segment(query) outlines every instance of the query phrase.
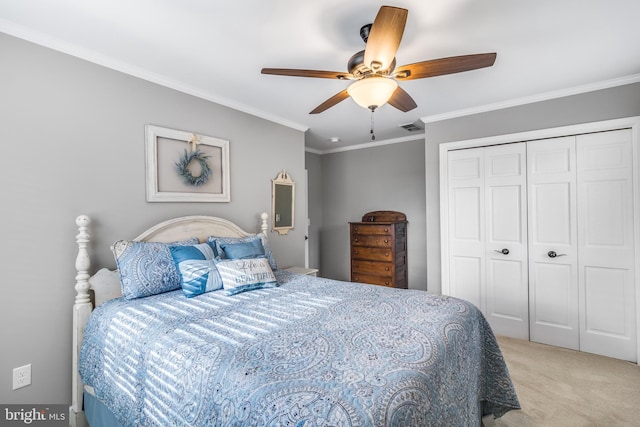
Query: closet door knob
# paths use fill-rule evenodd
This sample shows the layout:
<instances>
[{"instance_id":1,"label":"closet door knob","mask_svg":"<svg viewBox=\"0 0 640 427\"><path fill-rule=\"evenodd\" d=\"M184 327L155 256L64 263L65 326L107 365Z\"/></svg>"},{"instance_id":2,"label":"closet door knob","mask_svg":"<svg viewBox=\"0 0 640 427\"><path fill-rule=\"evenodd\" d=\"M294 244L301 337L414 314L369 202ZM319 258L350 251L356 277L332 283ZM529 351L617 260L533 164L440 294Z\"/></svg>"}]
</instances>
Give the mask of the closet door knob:
<instances>
[{"instance_id":1,"label":"closet door knob","mask_svg":"<svg viewBox=\"0 0 640 427\"><path fill-rule=\"evenodd\" d=\"M558 254L554 251L550 251L547 253L548 257L553 258L562 256L566 256L568 254Z\"/></svg>"},{"instance_id":2,"label":"closet door knob","mask_svg":"<svg viewBox=\"0 0 640 427\"><path fill-rule=\"evenodd\" d=\"M504 255L508 255L510 253L508 249L506 248L505 248L501 250L494 250L495 252L502 253Z\"/></svg>"}]
</instances>

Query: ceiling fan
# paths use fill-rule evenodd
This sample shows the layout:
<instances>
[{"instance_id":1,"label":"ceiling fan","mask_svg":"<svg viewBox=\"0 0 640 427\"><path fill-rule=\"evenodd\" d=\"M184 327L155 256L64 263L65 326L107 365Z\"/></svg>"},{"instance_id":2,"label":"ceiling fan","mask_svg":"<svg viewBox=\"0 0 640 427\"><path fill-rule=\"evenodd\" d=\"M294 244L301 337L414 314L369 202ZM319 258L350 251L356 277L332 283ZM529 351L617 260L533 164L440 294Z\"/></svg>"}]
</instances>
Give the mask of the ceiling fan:
<instances>
[{"instance_id":1,"label":"ceiling fan","mask_svg":"<svg viewBox=\"0 0 640 427\"><path fill-rule=\"evenodd\" d=\"M373 23L363 26L360 30L360 35L366 44L366 49L356 53L348 60L348 72L276 68L262 68L262 74L347 80L355 81L350 86L325 101L310 112L310 114L319 114L351 96L358 104L372 111L387 102L394 107L404 112L414 109L417 105L410 95L398 85L397 81L413 80L473 70L493 66L497 53L486 53L449 57L419 62L396 68L395 56L402 38L408 13L406 9L382 5Z\"/></svg>"}]
</instances>

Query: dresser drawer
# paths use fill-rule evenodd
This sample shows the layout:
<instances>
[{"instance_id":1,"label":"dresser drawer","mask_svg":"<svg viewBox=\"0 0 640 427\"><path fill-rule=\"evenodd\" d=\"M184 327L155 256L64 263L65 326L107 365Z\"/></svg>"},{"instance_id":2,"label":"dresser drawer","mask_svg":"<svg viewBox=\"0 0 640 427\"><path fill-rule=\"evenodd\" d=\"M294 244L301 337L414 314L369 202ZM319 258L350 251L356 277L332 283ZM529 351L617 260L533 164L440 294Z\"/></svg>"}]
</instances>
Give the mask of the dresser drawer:
<instances>
[{"instance_id":1,"label":"dresser drawer","mask_svg":"<svg viewBox=\"0 0 640 427\"><path fill-rule=\"evenodd\" d=\"M393 240L391 236L373 234L369 235L365 234L357 234L352 236L351 244L354 246L359 246L382 247L391 248L393 244Z\"/></svg>"},{"instance_id":2,"label":"dresser drawer","mask_svg":"<svg viewBox=\"0 0 640 427\"><path fill-rule=\"evenodd\" d=\"M394 286L394 282L392 276L380 276L361 274L352 273L351 281L356 282L392 287Z\"/></svg>"},{"instance_id":3,"label":"dresser drawer","mask_svg":"<svg viewBox=\"0 0 640 427\"><path fill-rule=\"evenodd\" d=\"M362 259L376 261L387 261L389 262L393 261L393 250L390 248L383 248L361 247L357 246L351 248L351 253L352 259Z\"/></svg>"},{"instance_id":4,"label":"dresser drawer","mask_svg":"<svg viewBox=\"0 0 640 427\"><path fill-rule=\"evenodd\" d=\"M392 276L394 271L393 263L389 262L377 262L362 260L356 260L354 259L351 264L352 275L356 273L363 274L369 274L387 276Z\"/></svg>"},{"instance_id":5,"label":"dresser drawer","mask_svg":"<svg viewBox=\"0 0 640 427\"><path fill-rule=\"evenodd\" d=\"M394 228L394 224L351 224L351 230L352 234L358 234L375 235L373 234L382 235L391 235Z\"/></svg>"}]
</instances>

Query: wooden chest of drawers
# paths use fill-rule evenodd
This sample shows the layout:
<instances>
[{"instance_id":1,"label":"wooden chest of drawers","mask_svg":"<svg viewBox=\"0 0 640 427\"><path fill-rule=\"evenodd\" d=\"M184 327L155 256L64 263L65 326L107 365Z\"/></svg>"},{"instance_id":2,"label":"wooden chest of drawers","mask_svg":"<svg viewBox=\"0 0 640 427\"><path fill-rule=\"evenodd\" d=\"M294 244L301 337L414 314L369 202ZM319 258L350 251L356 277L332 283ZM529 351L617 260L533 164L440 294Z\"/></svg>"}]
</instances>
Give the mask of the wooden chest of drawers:
<instances>
[{"instance_id":1,"label":"wooden chest of drawers","mask_svg":"<svg viewBox=\"0 0 640 427\"><path fill-rule=\"evenodd\" d=\"M351 269L351 281L400 288L407 288L407 222L404 214L391 211L374 211L364 215L361 222L350 222Z\"/></svg>"}]
</instances>

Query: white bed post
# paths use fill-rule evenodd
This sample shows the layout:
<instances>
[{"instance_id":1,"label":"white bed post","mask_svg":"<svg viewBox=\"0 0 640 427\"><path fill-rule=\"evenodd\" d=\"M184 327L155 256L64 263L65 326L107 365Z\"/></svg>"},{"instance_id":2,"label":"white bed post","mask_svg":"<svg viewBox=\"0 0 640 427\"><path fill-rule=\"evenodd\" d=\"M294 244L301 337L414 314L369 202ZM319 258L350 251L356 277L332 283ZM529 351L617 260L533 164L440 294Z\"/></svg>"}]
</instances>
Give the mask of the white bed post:
<instances>
[{"instance_id":1,"label":"white bed post","mask_svg":"<svg viewBox=\"0 0 640 427\"><path fill-rule=\"evenodd\" d=\"M261 228L261 233L265 235L265 237L268 237L268 227L269 229L268 222L268 214L265 212L264 211L261 215L261 225L260 230Z\"/></svg>"},{"instance_id":2,"label":"white bed post","mask_svg":"<svg viewBox=\"0 0 640 427\"><path fill-rule=\"evenodd\" d=\"M80 378L78 370L79 355L85 326L92 310L92 304L90 299L89 290L90 286L88 281L90 277L89 271L91 263L88 250L88 246L90 242L90 235L86 232L91 221L87 215L79 215L76 220L76 224L79 230L76 240L78 247L78 252L75 265L77 271L75 288L76 292L75 301L73 307L72 376L72 398L70 410L70 426L75 427L86 426L87 424L84 414L83 407L83 384Z\"/></svg>"}]
</instances>

